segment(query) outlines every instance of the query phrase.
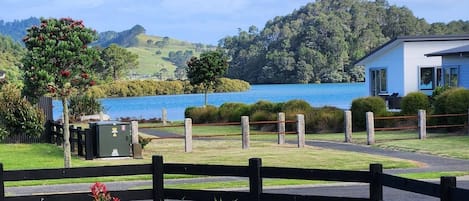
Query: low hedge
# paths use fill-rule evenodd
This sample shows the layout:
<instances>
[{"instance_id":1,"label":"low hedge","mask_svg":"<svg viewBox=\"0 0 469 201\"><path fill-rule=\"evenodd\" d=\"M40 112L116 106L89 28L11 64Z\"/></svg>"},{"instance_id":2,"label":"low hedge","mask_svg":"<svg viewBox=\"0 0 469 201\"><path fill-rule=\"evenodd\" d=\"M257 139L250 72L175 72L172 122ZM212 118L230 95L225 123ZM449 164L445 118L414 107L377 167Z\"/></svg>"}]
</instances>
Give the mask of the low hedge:
<instances>
[{"instance_id":1,"label":"low hedge","mask_svg":"<svg viewBox=\"0 0 469 201\"><path fill-rule=\"evenodd\" d=\"M338 108L332 107L313 108L310 104L303 100L292 100L287 102L275 103L268 101L259 101L253 104L249 105L241 103L226 103L217 108L213 106L201 107L194 107L186 108L185 113L185 118L191 118L194 123L227 122L239 122L242 116L250 116L250 121L275 121L279 112L284 112L287 120L296 120L296 114L305 114L305 126L307 132L321 133L326 132L341 132L343 129L343 110ZM276 128L271 125L268 124L264 125L257 125L253 128L268 131ZM288 130L294 130L295 126L292 124L286 126Z\"/></svg>"}]
</instances>

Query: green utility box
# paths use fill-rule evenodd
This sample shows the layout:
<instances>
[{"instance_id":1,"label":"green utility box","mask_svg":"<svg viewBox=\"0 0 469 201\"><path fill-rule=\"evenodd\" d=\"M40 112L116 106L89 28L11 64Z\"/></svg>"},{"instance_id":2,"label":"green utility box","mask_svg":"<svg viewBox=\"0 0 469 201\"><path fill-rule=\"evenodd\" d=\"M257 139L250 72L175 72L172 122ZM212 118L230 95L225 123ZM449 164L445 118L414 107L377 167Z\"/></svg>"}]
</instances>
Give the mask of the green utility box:
<instances>
[{"instance_id":1,"label":"green utility box","mask_svg":"<svg viewBox=\"0 0 469 201\"><path fill-rule=\"evenodd\" d=\"M94 148L94 153L96 157L124 157L131 156L131 143L132 138L131 135L131 127L130 123L126 122L110 121L104 121L102 122L95 122L89 124L91 129L95 136Z\"/></svg>"}]
</instances>

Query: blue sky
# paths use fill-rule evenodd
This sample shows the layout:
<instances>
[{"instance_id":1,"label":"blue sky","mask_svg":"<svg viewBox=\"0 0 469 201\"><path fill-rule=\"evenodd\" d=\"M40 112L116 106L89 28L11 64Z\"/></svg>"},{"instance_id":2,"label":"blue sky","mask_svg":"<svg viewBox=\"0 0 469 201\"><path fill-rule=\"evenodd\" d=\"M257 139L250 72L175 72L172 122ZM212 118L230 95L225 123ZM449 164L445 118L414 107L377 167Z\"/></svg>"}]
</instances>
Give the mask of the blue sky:
<instances>
[{"instance_id":1,"label":"blue sky","mask_svg":"<svg viewBox=\"0 0 469 201\"><path fill-rule=\"evenodd\" d=\"M261 29L269 19L287 14L314 0L72 0L0 0L0 20L11 21L17 19L25 19L32 16L37 17L70 17L83 20L85 25L101 32L109 30L118 31L126 30L137 24L142 25L150 35L166 36L192 42L199 42L216 45L219 39L229 35L236 35L239 28L246 30L250 25L254 25ZM469 20L469 0L387 0L392 5L405 6L411 9L417 17L424 18L429 22L448 22L452 20Z\"/></svg>"}]
</instances>

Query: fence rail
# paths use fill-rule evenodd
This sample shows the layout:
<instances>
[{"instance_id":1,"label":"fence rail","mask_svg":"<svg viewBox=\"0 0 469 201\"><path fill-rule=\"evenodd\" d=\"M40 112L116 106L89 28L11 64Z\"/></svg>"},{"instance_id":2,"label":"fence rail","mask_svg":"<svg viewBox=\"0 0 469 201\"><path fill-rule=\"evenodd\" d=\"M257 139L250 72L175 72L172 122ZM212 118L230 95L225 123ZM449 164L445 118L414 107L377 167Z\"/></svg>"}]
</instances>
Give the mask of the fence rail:
<instances>
[{"instance_id":1,"label":"fence rail","mask_svg":"<svg viewBox=\"0 0 469 201\"><path fill-rule=\"evenodd\" d=\"M456 177L442 177L439 184L403 178L382 173L382 164L371 164L369 171L331 170L294 168L262 167L260 158L249 159L249 166L235 166L188 164L163 163L163 156L152 156L152 164L73 168L65 169L17 170L3 171L3 164L0 163L0 201L56 201L63 200L86 201L90 199L90 192L86 192L62 194L48 194L21 196L5 196L5 182L14 181L52 179L132 175L152 174L153 182L152 189L139 190L111 191L112 195L118 197L122 200L139 200L148 199L161 201L165 199L204 200L220 200L259 201L263 200L276 201L295 200L344 201L374 201L383 200L383 190L384 186L439 198L443 201L450 201L463 200L469 197L469 190L456 188ZM262 178L272 178L314 180L369 183L369 198L359 198L328 196L263 193ZM186 190L182 189L164 189L164 174L180 174L214 176L226 176L245 177L249 178L249 191Z\"/></svg>"}]
</instances>

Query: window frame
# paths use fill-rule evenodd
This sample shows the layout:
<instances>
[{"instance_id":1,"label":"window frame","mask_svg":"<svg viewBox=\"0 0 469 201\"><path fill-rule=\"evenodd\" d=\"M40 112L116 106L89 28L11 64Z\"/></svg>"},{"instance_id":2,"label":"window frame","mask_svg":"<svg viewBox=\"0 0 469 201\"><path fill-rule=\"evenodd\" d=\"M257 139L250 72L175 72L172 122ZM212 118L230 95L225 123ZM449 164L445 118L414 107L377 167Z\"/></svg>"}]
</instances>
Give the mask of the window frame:
<instances>
[{"instance_id":1,"label":"window frame","mask_svg":"<svg viewBox=\"0 0 469 201\"><path fill-rule=\"evenodd\" d=\"M424 91L431 91L435 89L435 88L439 86L443 86L444 82L443 81L443 73L442 75L443 68L440 66L421 66L419 67L418 86L419 90ZM424 69L432 69L431 72L431 78L432 76L431 82L431 86L430 88L426 88L422 87L424 83L422 83L423 79L422 78L423 75L422 70Z\"/></svg>"},{"instance_id":2,"label":"window frame","mask_svg":"<svg viewBox=\"0 0 469 201\"><path fill-rule=\"evenodd\" d=\"M378 67L374 68L370 68L369 70L370 74L370 93L374 96L388 94L388 75L387 68L385 67Z\"/></svg>"}]
</instances>

